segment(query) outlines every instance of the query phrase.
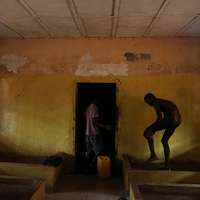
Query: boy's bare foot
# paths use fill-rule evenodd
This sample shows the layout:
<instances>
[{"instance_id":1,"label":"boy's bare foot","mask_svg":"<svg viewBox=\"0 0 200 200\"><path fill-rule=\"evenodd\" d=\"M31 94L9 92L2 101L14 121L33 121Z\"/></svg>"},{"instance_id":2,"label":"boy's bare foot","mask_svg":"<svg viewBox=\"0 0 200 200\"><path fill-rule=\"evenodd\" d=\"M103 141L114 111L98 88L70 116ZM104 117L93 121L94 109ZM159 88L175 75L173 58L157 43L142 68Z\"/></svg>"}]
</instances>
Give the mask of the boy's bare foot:
<instances>
[{"instance_id":1,"label":"boy's bare foot","mask_svg":"<svg viewBox=\"0 0 200 200\"><path fill-rule=\"evenodd\" d=\"M171 171L171 170L169 166L165 166L163 169L163 170L170 171Z\"/></svg>"},{"instance_id":2,"label":"boy's bare foot","mask_svg":"<svg viewBox=\"0 0 200 200\"><path fill-rule=\"evenodd\" d=\"M149 163L158 159L157 155L156 157L151 157L144 163Z\"/></svg>"}]
</instances>

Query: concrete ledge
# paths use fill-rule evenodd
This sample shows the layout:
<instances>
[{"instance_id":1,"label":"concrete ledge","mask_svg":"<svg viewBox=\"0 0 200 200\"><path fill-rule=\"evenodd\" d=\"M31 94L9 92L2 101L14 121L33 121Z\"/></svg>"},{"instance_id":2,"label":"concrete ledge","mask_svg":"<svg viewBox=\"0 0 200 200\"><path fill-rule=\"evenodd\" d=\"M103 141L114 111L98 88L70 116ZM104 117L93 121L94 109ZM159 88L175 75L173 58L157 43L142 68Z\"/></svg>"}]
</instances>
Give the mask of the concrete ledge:
<instances>
[{"instance_id":1,"label":"concrete ledge","mask_svg":"<svg viewBox=\"0 0 200 200\"><path fill-rule=\"evenodd\" d=\"M5 176L0 175L0 195L1 199L8 199L31 200L45 200L45 179L43 178L34 178L28 177L30 178L25 177Z\"/></svg>"},{"instance_id":2,"label":"concrete ledge","mask_svg":"<svg viewBox=\"0 0 200 200\"><path fill-rule=\"evenodd\" d=\"M185 198L189 199L191 197L196 198L200 196L200 185L198 184L165 184L147 183L143 182L139 183L137 182L133 182L131 183L130 184L130 200L143 200L145 196L148 196L148 199L160 199L165 197L166 200L166 196L168 200L173 200L175 194L176 199L178 195L182 200L182 198L186 199Z\"/></svg>"},{"instance_id":3,"label":"concrete ledge","mask_svg":"<svg viewBox=\"0 0 200 200\"><path fill-rule=\"evenodd\" d=\"M6 162L6 158L5 157L4 162L0 162L0 174L3 175L13 176L26 177L32 177L45 178L46 182L46 192L54 192L55 188L56 185L63 171L64 162L61 163L58 167L43 165L43 163L46 159L46 157L18 157L12 158L11 157L7 158L8 162ZM57 155L63 158L63 162L64 161L64 153L60 152ZM30 163L29 165L28 161L29 159Z\"/></svg>"},{"instance_id":4,"label":"concrete ledge","mask_svg":"<svg viewBox=\"0 0 200 200\"><path fill-rule=\"evenodd\" d=\"M158 183L171 183L190 184L200 184L200 171L177 171L179 170L173 171L156 170L132 169L129 159L127 155L123 155L123 176L125 187L126 193L129 193L129 184L132 182L139 182Z\"/></svg>"}]
</instances>

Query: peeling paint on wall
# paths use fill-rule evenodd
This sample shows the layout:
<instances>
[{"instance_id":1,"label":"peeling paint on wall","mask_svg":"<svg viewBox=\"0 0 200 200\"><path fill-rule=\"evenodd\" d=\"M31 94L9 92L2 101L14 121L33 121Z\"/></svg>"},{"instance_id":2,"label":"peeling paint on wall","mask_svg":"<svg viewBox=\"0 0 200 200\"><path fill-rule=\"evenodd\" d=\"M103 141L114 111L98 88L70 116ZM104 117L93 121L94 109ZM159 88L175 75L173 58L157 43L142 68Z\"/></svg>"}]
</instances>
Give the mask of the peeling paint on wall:
<instances>
[{"instance_id":1,"label":"peeling paint on wall","mask_svg":"<svg viewBox=\"0 0 200 200\"><path fill-rule=\"evenodd\" d=\"M18 67L22 66L29 62L27 59L27 57L19 57L15 54L11 53L10 53L3 55L0 59L0 65L1 67L6 65L6 68L8 72L12 72L16 74L17 74L17 71Z\"/></svg>"},{"instance_id":2,"label":"peeling paint on wall","mask_svg":"<svg viewBox=\"0 0 200 200\"><path fill-rule=\"evenodd\" d=\"M6 65L1 65L0 63L0 74L13 74L13 72L9 72L6 67Z\"/></svg>"},{"instance_id":3,"label":"peeling paint on wall","mask_svg":"<svg viewBox=\"0 0 200 200\"><path fill-rule=\"evenodd\" d=\"M122 62L119 64L112 64L114 63L108 64L95 64L91 61L93 61L93 57L89 55L91 54L88 52L87 54L80 58L82 63L78 66L78 68L75 73L76 76L81 76L88 77L93 75L100 76L105 76L109 74L117 75L126 76L128 75L127 71L130 70L127 68L128 66L129 65L123 62Z\"/></svg>"}]
</instances>

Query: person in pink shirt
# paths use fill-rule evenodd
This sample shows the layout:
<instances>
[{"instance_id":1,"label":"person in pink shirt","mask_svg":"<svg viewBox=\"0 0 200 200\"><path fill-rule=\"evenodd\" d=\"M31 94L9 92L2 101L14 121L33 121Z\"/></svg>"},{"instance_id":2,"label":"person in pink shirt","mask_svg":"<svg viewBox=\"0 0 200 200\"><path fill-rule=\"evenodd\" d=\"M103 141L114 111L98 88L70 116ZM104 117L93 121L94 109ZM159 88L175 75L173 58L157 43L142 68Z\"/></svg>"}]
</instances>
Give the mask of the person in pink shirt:
<instances>
[{"instance_id":1,"label":"person in pink shirt","mask_svg":"<svg viewBox=\"0 0 200 200\"><path fill-rule=\"evenodd\" d=\"M99 128L104 128L108 130L108 131L112 131L115 129L111 126L113 125L105 125L101 124L98 120L99 116L99 110L97 106L100 102L100 98L96 96L94 97L93 98L91 104L85 109L86 125L85 139L86 149L86 172L89 168L96 169L96 165L97 157L102 154L102 153L104 150L104 146L101 134ZM95 154L93 158L92 159L93 153Z\"/></svg>"}]
</instances>

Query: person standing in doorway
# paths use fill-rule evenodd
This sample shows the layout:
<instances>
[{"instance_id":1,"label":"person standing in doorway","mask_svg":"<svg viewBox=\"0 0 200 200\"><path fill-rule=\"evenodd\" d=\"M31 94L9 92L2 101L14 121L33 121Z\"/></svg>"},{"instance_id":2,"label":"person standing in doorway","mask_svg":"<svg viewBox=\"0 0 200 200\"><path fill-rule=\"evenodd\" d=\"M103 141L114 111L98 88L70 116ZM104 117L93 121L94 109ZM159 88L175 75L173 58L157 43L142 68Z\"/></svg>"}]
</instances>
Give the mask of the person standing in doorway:
<instances>
[{"instance_id":1,"label":"person standing in doorway","mask_svg":"<svg viewBox=\"0 0 200 200\"><path fill-rule=\"evenodd\" d=\"M177 107L174 103L168 100L157 98L151 93L149 93L145 95L144 100L148 105L154 107L155 110L157 114L157 120L152 124L148 127L146 129L144 132L144 136L148 141L149 146L151 154L149 159L145 162L147 163L151 162L158 159L158 158L155 153L154 148L154 144L153 135L154 135L156 131L162 130L166 129L165 130L164 134L161 140L164 149L165 161L165 165L164 169L167 170L171 171L170 166L170 149L168 143L169 138L171 137L175 130L181 123L181 116ZM163 112L163 117L162 115Z\"/></svg>"},{"instance_id":2,"label":"person standing in doorway","mask_svg":"<svg viewBox=\"0 0 200 200\"><path fill-rule=\"evenodd\" d=\"M86 170L87 172L89 168L96 169L97 161L97 157L102 154L104 150L104 146L101 134L99 128L103 128L109 130L107 131L112 131L115 129L111 126L113 125L104 125L99 122L99 108L96 106L100 103L100 99L96 94L92 99L91 104L87 107L86 108L84 112L85 113L86 121L85 143L86 147ZM95 154L93 158L92 159L93 153Z\"/></svg>"}]
</instances>

